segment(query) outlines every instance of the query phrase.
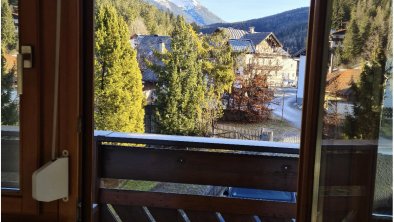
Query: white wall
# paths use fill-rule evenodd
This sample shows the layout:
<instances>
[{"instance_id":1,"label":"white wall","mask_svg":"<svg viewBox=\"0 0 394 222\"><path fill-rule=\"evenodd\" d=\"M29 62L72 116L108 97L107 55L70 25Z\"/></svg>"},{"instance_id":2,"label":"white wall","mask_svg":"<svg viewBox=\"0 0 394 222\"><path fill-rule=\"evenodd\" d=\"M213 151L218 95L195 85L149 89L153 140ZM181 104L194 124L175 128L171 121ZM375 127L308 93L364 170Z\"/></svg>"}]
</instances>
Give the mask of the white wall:
<instances>
[{"instance_id":1,"label":"white wall","mask_svg":"<svg viewBox=\"0 0 394 222\"><path fill-rule=\"evenodd\" d=\"M292 86L297 84L297 61L292 58L288 57L289 58L283 58L282 61L282 69L278 72L282 80L283 82L284 80L283 86L286 87Z\"/></svg>"},{"instance_id":2,"label":"white wall","mask_svg":"<svg viewBox=\"0 0 394 222\"><path fill-rule=\"evenodd\" d=\"M297 103L301 98L301 102L303 100L304 88L305 77L306 61L306 56L300 56L299 63L298 76L297 93Z\"/></svg>"}]
</instances>

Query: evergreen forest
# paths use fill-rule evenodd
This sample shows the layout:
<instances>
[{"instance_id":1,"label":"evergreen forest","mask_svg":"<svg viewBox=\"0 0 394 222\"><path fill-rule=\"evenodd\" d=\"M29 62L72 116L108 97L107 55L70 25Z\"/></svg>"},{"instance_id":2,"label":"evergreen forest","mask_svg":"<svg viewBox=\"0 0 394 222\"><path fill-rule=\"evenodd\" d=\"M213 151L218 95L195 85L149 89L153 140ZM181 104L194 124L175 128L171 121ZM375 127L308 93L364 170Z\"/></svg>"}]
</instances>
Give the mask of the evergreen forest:
<instances>
[{"instance_id":1,"label":"evergreen forest","mask_svg":"<svg viewBox=\"0 0 394 222\"><path fill-rule=\"evenodd\" d=\"M96 0L96 8L103 4L107 4L112 6L116 9L117 13L121 16L127 25L130 35L131 36L135 34L149 34L166 35L170 35L174 27L176 21L176 17L172 13L160 10L156 7L141 0Z\"/></svg>"},{"instance_id":2,"label":"evergreen forest","mask_svg":"<svg viewBox=\"0 0 394 222\"><path fill-rule=\"evenodd\" d=\"M392 0L334 0L332 20L331 28L335 30L346 29L346 32L342 47L338 47L334 53L336 60L335 66L342 68L361 68L360 81L352 81L351 86L352 93L351 98L353 105L353 113L346 116L344 123L344 138L353 139L377 139L379 135L383 95L386 81L392 74L392 39L393 35L392 30Z\"/></svg>"},{"instance_id":3,"label":"evergreen forest","mask_svg":"<svg viewBox=\"0 0 394 222\"><path fill-rule=\"evenodd\" d=\"M306 47L306 40L308 28L308 23L309 7L304 7L302 8L294 9L274 15L261 18L238 22L232 23L219 23L206 26L201 28L202 33L211 33L215 31L218 27L231 27L243 30L248 31L249 27L255 27L255 32L273 32L278 38L284 46L284 48L292 54Z\"/></svg>"},{"instance_id":4,"label":"evergreen forest","mask_svg":"<svg viewBox=\"0 0 394 222\"><path fill-rule=\"evenodd\" d=\"M16 30L13 19L12 14L12 9L13 5L9 4L8 0L2 0L1 3L1 68L1 125L17 125L19 121L19 104L18 99L16 93L16 87L15 83L16 77L16 66L15 62L10 59L7 60L6 57L13 58L16 53L17 43L18 42Z\"/></svg>"}]
</instances>

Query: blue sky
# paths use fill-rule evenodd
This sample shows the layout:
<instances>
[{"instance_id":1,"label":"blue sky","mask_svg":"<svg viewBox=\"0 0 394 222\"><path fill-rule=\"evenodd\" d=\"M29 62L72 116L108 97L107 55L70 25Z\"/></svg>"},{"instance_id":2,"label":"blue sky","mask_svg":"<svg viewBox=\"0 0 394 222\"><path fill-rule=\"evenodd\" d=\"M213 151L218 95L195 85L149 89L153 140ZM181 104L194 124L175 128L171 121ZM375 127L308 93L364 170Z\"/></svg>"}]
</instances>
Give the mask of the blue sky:
<instances>
[{"instance_id":1,"label":"blue sky","mask_svg":"<svg viewBox=\"0 0 394 222\"><path fill-rule=\"evenodd\" d=\"M301 7L310 6L310 0L245 0L199 0L200 3L206 7L212 12L227 22L231 22L242 21L257 18L259 18L279 13L285 11Z\"/></svg>"}]
</instances>

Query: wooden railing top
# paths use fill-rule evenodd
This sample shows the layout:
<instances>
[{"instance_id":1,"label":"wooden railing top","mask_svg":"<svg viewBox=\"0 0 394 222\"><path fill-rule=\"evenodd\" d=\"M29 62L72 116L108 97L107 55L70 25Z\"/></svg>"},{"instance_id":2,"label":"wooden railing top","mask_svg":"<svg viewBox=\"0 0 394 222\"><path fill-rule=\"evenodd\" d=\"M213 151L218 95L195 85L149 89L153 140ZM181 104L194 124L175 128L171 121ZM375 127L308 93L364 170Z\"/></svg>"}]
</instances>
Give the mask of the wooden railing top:
<instances>
[{"instance_id":1,"label":"wooden railing top","mask_svg":"<svg viewBox=\"0 0 394 222\"><path fill-rule=\"evenodd\" d=\"M4 136L16 137L19 136L19 126L14 126L2 125L1 128L1 135Z\"/></svg>"},{"instance_id":2,"label":"wooden railing top","mask_svg":"<svg viewBox=\"0 0 394 222\"><path fill-rule=\"evenodd\" d=\"M133 143L138 143L152 145L161 145L179 147L218 149L242 151L265 152L283 154L299 154L299 144L276 142L260 141L244 140L234 139L212 138L203 137L185 136L164 135L154 134L118 133L120 132L102 131L95 131L95 137L96 141L101 142Z\"/></svg>"}]
</instances>

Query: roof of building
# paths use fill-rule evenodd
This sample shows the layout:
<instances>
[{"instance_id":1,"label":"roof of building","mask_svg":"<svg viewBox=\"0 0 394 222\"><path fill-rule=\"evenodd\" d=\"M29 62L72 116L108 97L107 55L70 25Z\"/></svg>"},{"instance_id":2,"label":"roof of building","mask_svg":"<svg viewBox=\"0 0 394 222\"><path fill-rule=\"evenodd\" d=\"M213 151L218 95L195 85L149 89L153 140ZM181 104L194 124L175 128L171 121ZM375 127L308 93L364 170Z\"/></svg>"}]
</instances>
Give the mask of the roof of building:
<instances>
[{"instance_id":1,"label":"roof of building","mask_svg":"<svg viewBox=\"0 0 394 222\"><path fill-rule=\"evenodd\" d=\"M329 34L334 35L344 35L346 33L346 29L340 29L336 30L331 31L331 33Z\"/></svg>"},{"instance_id":2,"label":"roof of building","mask_svg":"<svg viewBox=\"0 0 394 222\"><path fill-rule=\"evenodd\" d=\"M280 47L283 47L282 43L279 40L274 34L273 32L255 32L251 33L247 31L233 28L231 27L226 28L222 27L220 27L216 30L222 30L229 35L229 39L236 40L238 39L249 40L253 42L254 47L256 46L269 37L272 37ZM283 49L283 53L288 53L284 51Z\"/></svg>"},{"instance_id":3,"label":"roof of building","mask_svg":"<svg viewBox=\"0 0 394 222\"><path fill-rule=\"evenodd\" d=\"M142 80L146 82L157 82L157 76L152 70L148 69L145 63L145 59L155 64L161 64L161 61L155 56L155 52L160 52L163 42L167 51L171 51L171 36L145 35L136 35L131 38L135 40L135 47L137 51L137 57L142 74Z\"/></svg>"},{"instance_id":4,"label":"roof of building","mask_svg":"<svg viewBox=\"0 0 394 222\"><path fill-rule=\"evenodd\" d=\"M244 35L248 34L248 32L243 30L237 29L235 29L231 27L228 28L220 27L219 26L218 30L222 30L225 31L226 34L228 34L230 39L239 39L243 37Z\"/></svg>"},{"instance_id":5,"label":"roof of building","mask_svg":"<svg viewBox=\"0 0 394 222\"><path fill-rule=\"evenodd\" d=\"M296 57L305 56L306 54L306 48L303 48L301 49L292 55L292 57Z\"/></svg>"},{"instance_id":6,"label":"roof of building","mask_svg":"<svg viewBox=\"0 0 394 222\"><path fill-rule=\"evenodd\" d=\"M143 69L142 71L141 69L142 75L142 80L145 82L150 82L154 83L157 82L158 79L156 74L150 69Z\"/></svg>"},{"instance_id":7,"label":"roof of building","mask_svg":"<svg viewBox=\"0 0 394 222\"><path fill-rule=\"evenodd\" d=\"M255 48L252 41L248 39L231 39L230 38L229 43L233 51L238 52L255 53Z\"/></svg>"},{"instance_id":8,"label":"roof of building","mask_svg":"<svg viewBox=\"0 0 394 222\"><path fill-rule=\"evenodd\" d=\"M327 80L326 91L330 93L335 93L339 95L340 96L350 96L352 93L351 87L353 82L358 82L360 79L361 72L362 70L358 68L353 68L355 69L349 69L337 71L328 74L327 76Z\"/></svg>"},{"instance_id":9,"label":"roof of building","mask_svg":"<svg viewBox=\"0 0 394 222\"><path fill-rule=\"evenodd\" d=\"M254 32L256 33L251 33L247 34L242 37L244 39L249 39L256 45L260 44L260 43L268 37L271 33L272 32Z\"/></svg>"},{"instance_id":10,"label":"roof of building","mask_svg":"<svg viewBox=\"0 0 394 222\"><path fill-rule=\"evenodd\" d=\"M136 47L139 53L140 52L152 52L156 50L157 52L160 48L160 44L163 43L164 43L167 50L170 50L171 46L171 37L169 36L148 35L147 35L139 35L135 37L136 43Z\"/></svg>"}]
</instances>

